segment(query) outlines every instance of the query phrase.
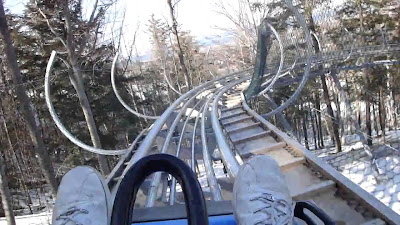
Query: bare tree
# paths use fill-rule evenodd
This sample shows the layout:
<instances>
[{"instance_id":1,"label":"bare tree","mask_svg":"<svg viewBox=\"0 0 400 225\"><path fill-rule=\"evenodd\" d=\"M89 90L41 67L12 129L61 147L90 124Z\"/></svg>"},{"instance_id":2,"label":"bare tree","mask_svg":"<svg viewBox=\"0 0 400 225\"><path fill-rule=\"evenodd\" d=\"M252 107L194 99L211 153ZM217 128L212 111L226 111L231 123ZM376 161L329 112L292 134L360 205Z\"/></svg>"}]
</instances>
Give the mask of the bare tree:
<instances>
[{"instance_id":1,"label":"bare tree","mask_svg":"<svg viewBox=\"0 0 400 225\"><path fill-rule=\"evenodd\" d=\"M77 93L81 107L83 111L93 145L97 148L101 148L101 144L100 139L93 115L88 98L86 94L81 72L78 62L78 55L81 51L83 44L81 44L81 48L76 52L75 42L71 23L69 7L68 6L68 1L66 0L64 6L64 12L66 31L66 47L68 54L69 62L73 71L70 77L71 82L75 89ZM98 155L99 164L101 170L104 175L108 174L110 171L106 158L102 155ZM98 1L96 0L91 16L88 23L89 26L92 26L101 14L97 14L96 18L95 15L97 9ZM87 42L87 37L82 38L82 42ZM89 28L87 32L89 32Z\"/></svg>"},{"instance_id":2,"label":"bare tree","mask_svg":"<svg viewBox=\"0 0 400 225\"><path fill-rule=\"evenodd\" d=\"M178 55L180 63L183 73L187 90L191 90L191 86L189 80L189 73L185 63L184 52L181 44L177 27L178 27L178 24L175 16L174 11L176 4L180 1L178 1L174 4L172 4L172 0L167 0L168 5L170 10L170 15L172 22L172 31L176 39L178 48Z\"/></svg>"},{"instance_id":3,"label":"bare tree","mask_svg":"<svg viewBox=\"0 0 400 225\"><path fill-rule=\"evenodd\" d=\"M372 136L371 115L371 97L369 96L368 89L370 88L371 82L369 77L371 77L371 71L367 68L363 70L363 78L365 82L365 89L364 98L366 110L365 111L366 124L367 136L367 142L369 146L372 146ZM365 43L364 30L364 19L362 5L363 1L361 0L357 2L357 4L359 12L359 25L361 34L361 40L363 44Z\"/></svg>"},{"instance_id":4,"label":"bare tree","mask_svg":"<svg viewBox=\"0 0 400 225\"><path fill-rule=\"evenodd\" d=\"M256 0L239 0L235 3L231 3L233 1L219 0L215 3L217 8L217 13L227 18L232 24L235 28L219 28L235 35L238 40L239 48L242 54L244 48L249 48L249 57L254 59L256 51L257 34L258 30L257 27L262 21L271 11L270 7L265 2Z\"/></svg>"},{"instance_id":5,"label":"bare tree","mask_svg":"<svg viewBox=\"0 0 400 225\"><path fill-rule=\"evenodd\" d=\"M43 174L52 191L52 193L55 197L57 190L57 184L49 155L47 154L46 150L40 131L39 126L35 118L35 112L32 106L32 104L28 96L22 83L21 71L18 65L17 59L16 52L11 40L10 33L8 27L3 4L1 1L0 8L0 31L2 38L4 42L5 53L7 60L15 86L15 90L17 98L20 102L23 115L26 122L26 126L29 132L34 148L36 154Z\"/></svg>"},{"instance_id":6,"label":"bare tree","mask_svg":"<svg viewBox=\"0 0 400 225\"><path fill-rule=\"evenodd\" d=\"M114 3L112 2L107 4L103 3L100 4L98 0L95 1L88 21L84 21L79 25L80 33L83 29L83 34L81 33L79 35L75 34L77 27L72 24L71 14L69 6L70 1L64 0L59 2L61 5L63 12L65 31L64 35L58 34L55 30L44 12L40 8L38 4L36 4L40 13L47 22L48 27L61 42L65 48L68 55L68 64L70 71L70 79L73 86L77 93L80 105L84 114L85 119L90 135L91 140L95 148L101 148L101 144L99 135L87 94L86 93L83 79L83 75L80 68L80 61L79 61L91 35L97 35L98 25L104 19L105 11ZM98 159L101 172L105 175L109 173L110 169L107 162L106 157L102 155L98 155ZM77 3L82 5L82 2ZM75 37L79 36L79 38Z\"/></svg>"},{"instance_id":7,"label":"bare tree","mask_svg":"<svg viewBox=\"0 0 400 225\"><path fill-rule=\"evenodd\" d=\"M339 128L339 119L340 114L338 112L337 118L332 108L330 97L326 80L326 75L322 72L320 76L322 86L323 94L323 98L324 98L327 109L328 114L327 118L328 126L330 131L330 135L333 137L332 140L335 144L337 151L340 152L342 151L340 139ZM306 1L306 6L308 10L306 10L306 18L309 22L308 26L311 32L316 32L316 30L314 20L312 16L312 9L311 3L310 1ZM315 36L312 36L312 40L314 48L316 54L318 54L321 50L318 44L318 42ZM324 66L320 65L318 69L318 70L322 71Z\"/></svg>"},{"instance_id":8,"label":"bare tree","mask_svg":"<svg viewBox=\"0 0 400 225\"><path fill-rule=\"evenodd\" d=\"M3 157L1 153L0 156L0 196L2 200L2 204L5 212L5 215L7 222L8 225L16 225L12 207L11 202L11 196L10 191L8 186L8 182L6 176L6 172L5 163L2 157Z\"/></svg>"}]
</instances>

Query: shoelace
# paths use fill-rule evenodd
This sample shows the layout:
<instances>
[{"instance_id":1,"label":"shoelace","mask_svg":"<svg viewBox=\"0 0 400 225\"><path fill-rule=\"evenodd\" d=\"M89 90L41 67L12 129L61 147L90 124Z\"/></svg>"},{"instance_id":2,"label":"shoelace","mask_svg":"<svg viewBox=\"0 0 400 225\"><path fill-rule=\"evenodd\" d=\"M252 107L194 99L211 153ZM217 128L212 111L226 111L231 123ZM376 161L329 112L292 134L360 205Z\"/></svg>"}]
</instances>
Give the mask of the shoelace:
<instances>
[{"instance_id":1,"label":"shoelace","mask_svg":"<svg viewBox=\"0 0 400 225\"><path fill-rule=\"evenodd\" d=\"M76 222L73 217L74 216L78 214L88 214L88 211L85 209L78 208L75 206L68 208L65 212L61 213L56 219L56 221L63 220L61 224L59 225L64 225L68 223L66 222L72 222L76 225L83 225L83 224Z\"/></svg>"},{"instance_id":2,"label":"shoelace","mask_svg":"<svg viewBox=\"0 0 400 225\"><path fill-rule=\"evenodd\" d=\"M249 201L260 201L265 205L257 209L252 214L261 213L266 214L266 218L258 221L256 221L254 225L285 225L289 223L293 218L293 209L291 205L287 201L283 199L277 199L272 195L268 193L264 193L259 196L252 199Z\"/></svg>"}]
</instances>

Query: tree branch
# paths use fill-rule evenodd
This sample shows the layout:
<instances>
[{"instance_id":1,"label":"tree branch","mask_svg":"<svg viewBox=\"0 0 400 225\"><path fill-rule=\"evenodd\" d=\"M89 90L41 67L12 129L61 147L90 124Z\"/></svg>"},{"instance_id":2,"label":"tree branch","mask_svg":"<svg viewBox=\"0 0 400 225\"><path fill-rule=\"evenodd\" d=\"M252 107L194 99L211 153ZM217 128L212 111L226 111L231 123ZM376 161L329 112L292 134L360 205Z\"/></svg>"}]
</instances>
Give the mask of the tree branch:
<instances>
[{"instance_id":1,"label":"tree branch","mask_svg":"<svg viewBox=\"0 0 400 225\"><path fill-rule=\"evenodd\" d=\"M61 43L65 46L63 47L67 47L66 42L63 38L62 39L54 29L50 23L49 19L47 17L45 14L40 8L37 1L35 0L35 3L40 14L42 15L46 22L48 27L52 33L57 37L55 38L61 41Z\"/></svg>"}]
</instances>

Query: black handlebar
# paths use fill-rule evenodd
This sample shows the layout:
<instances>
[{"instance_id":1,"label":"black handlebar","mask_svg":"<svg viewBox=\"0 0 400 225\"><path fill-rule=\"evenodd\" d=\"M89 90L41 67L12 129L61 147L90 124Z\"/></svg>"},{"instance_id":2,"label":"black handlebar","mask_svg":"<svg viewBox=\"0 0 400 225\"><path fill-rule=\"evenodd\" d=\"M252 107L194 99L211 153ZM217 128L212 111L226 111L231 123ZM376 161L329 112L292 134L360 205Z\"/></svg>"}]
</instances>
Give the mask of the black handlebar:
<instances>
[{"instance_id":1,"label":"black handlebar","mask_svg":"<svg viewBox=\"0 0 400 225\"><path fill-rule=\"evenodd\" d=\"M120 184L114 202L111 221L111 225L128 225L132 224L132 217L134 205L136 199L136 195L140 186L147 176L155 172L166 172L174 176L181 185L183 189L189 225L209 225L206 206L204 196L200 185L194 173L186 163L179 159L173 156L165 154L155 154L141 159L132 166L125 175Z\"/></svg>"},{"instance_id":2,"label":"black handlebar","mask_svg":"<svg viewBox=\"0 0 400 225\"><path fill-rule=\"evenodd\" d=\"M309 202L299 201L301 202L296 202L296 204L294 212L294 216L304 221L308 225L316 225L316 224L308 215L304 213L304 209L308 209L310 211L316 216L326 225L335 225L337 224L333 221L331 219L328 215L316 206Z\"/></svg>"}]
</instances>

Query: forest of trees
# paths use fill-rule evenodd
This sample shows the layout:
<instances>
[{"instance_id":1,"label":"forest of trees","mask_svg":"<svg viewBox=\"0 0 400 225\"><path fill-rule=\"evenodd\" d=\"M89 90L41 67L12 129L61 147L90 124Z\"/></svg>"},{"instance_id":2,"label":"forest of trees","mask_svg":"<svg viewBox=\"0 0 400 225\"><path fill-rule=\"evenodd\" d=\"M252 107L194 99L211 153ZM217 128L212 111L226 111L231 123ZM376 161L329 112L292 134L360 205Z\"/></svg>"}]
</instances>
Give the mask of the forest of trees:
<instances>
[{"instance_id":1,"label":"forest of trees","mask_svg":"<svg viewBox=\"0 0 400 225\"><path fill-rule=\"evenodd\" d=\"M125 55L120 56L117 68L117 85L121 96L137 111L146 115L161 115L164 109L184 92L216 76L245 69L253 65L256 52L258 26L264 18L276 17L274 21L281 19L270 10L285 6L285 1L239 0L236 10L227 0L218 0L215 4L216 13L228 19L232 23L223 29L230 41L214 40L214 44L201 44L188 30L184 30L176 12L179 7L179 0L160 1L168 10L168 18L154 15L142 22L149 36L152 48L150 60L142 61L137 53L134 39L129 43L123 40L122 29L127 29L122 25L109 30L110 12L118 2L113 0L93 1L88 14L83 0L29 0L21 14L13 14L0 3L0 47L3 52L0 56L0 197L2 201L0 208L0 217L6 216L10 225L15 224L14 215L34 213L51 207L61 176L71 168L78 165L88 165L96 167L105 177L117 162L117 157L103 156L85 152L65 138L55 125L49 113L45 102L43 83L47 63L53 49L58 52L51 76L52 99L59 116L69 130L86 144L107 149L123 149L130 145L139 132L151 125L152 121L138 118L126 111L116 98L111 86L110 75L113 57L124 48ZM348 65L358 65L378 60L397 60L393 56L352 58L346 61L322 65L314 70L326 71L309 81L299 100L282 113L292 128L288 132L311 149L322 149L331 143L340 151L345 136L362 132L367 135L367 144L372 146L375 135L385 135L385 131L398 129L400 64L378 65L353 70L339 69ZM321 54L348 48L354 44L354 48L379 45L384 48L400 41L400 5L394 0L373 1L369 0L349 0L334 9L320 10L330 7L330 1L318 0L300 0L298 7L308 23L308 27L320 37L323 44L320 49L314 37L314 54ZM292 94L297 85L277 89L270 100L258 97L257 109L261 115L275 107L270 101L280 104ZM336 12L329 24L321 18L325 12ZM269 119L284 129L277 115ZM339 39L343 34L343 26L346 30L346 40Z\"/></svg>"},{"instance_id":2,"label":"forest of trees","mask_svg":"<svg viewBox=\"0 0 400 225\"><path fill-rule=\"evenodd\" d=\"M325 141L334 146L339 153L347 135L352 135L364 134L367 145L372 146L373 136L384 137L387 130L396 130L398 125L398 100L399 64L379 65L373 62L385 60L394 61L398 60L398 55L378 55L374 57L357 57L317 66L313 70L318 76L309 81L296 103L283 112L286 118L291 124L290 133L308 148L319 149L327 147ZM315 1L307 0L302 2L305 18L310 31L316 33L316 38L312 37L314 54L336 54L332 52L348 49L348 54L355 49L366 46L379 46L381 52L389 48L391 44L399 42L400 33L399 24L399 5L392 1L348 1L334 9L335 15L328 15L330 8L326 1ZM281 88L277 88L271 96L276 104L280 104L288 99L298 85L291 85L289 89L285 86ZM260 114L264 114L276 107L265 98L259 96L257 107ZM284 129L279 117L273 117L272 120L279 126ZM353 67L349 65L369 65L367 66ZM323 7L327 12L323 11L318 7Z\"/></svg>"}]
</instances>

